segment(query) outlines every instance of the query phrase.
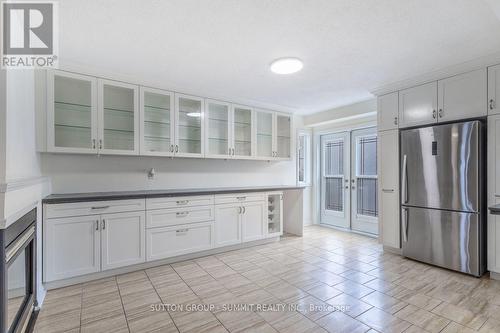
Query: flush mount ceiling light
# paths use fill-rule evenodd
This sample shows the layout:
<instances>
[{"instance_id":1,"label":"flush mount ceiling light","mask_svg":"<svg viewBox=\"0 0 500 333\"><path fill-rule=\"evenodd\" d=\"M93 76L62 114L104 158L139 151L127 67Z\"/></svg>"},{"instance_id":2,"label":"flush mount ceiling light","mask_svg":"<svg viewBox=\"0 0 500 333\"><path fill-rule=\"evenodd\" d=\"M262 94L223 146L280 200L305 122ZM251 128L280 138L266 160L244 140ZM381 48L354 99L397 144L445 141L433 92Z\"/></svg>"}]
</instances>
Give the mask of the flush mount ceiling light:
<instances>
[{"instance_id":1,"label":"flush mount ceiling light","mask_svg":"<svg viewBox=\"0 0 500 333\"><path fill-rule=\"evenodd\" d=\"M186 114L188 115L186 116L190 117L194 117L196 118L201 117L201 113L199 112L190 112Z\"/></svg>"},{"instance_id":2,"label":"flush mount ceiling light","mask_svg":"<svg viewBox=\"0 0 500 333\"><path fill-rule=\"evenodd\" d=\"M272 62L270 66L270 70L275 73L278 74L290 74L295 73L299 71L303 68L303 63L300 59L296 58L286 57L288 58L283 58L277 59Z\"/></svg>"}]
</instances>

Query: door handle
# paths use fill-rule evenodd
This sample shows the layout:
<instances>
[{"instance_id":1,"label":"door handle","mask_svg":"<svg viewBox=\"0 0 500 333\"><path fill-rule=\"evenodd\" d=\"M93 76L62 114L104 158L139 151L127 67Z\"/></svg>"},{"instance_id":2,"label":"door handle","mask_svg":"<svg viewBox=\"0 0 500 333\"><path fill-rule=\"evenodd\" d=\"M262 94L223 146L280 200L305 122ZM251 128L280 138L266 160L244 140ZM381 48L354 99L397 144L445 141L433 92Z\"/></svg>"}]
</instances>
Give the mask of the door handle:
<instances>
[{"instance_id":1,"label":"door handle","mask_svg":"<svg viewBox=\"0 0 500 333\"><path fill-rule=\"evenodd\" d=\"M408 202L407 183L407 155L404 155L403 157L402 176L401 184L402 190L402 201L403 203L407 203Z\"/></svg>"},{"instance_id":2,"label":"door handle","mask_svg":"<svg viewBox=\"0 0 500 333\"><path fill-rule=\"evenodd\" d=\"M403 208L402 219L403 217L403 228L402 232L403 236L403 241L406 242L408 241L408 215L407 217L408 212L408 208Z\"/></svg>"},{"instance_id":3,"label":"door handle","mask_svg":"<svg viewBox=\"0 0 500 333\"><path fill-rule=\"evenodd\" d=\"M495 107L495 102L492 98L491 100L490 98L489 105L490 110L493 110Z\"/></svg>"}]
</instances>

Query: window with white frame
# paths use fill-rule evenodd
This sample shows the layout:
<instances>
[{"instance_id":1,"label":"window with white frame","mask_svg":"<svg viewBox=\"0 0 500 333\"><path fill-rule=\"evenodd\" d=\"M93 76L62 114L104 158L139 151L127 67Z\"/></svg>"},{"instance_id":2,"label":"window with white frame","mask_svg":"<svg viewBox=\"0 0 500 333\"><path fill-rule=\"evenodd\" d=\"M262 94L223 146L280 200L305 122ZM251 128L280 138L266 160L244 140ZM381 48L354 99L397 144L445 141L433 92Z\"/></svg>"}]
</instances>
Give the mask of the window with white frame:
<instances>
[{"instance_id":1,"label":"window with white frame","mask_svg":"<svg viewBox=\"0 0 500 333\"><path fill-rule=\"evenodd\" d=\"M310 174L311 169L310 165L311 143L311 134L306 131L299 131L297 142L297 183L300 185L309 185L311 177Z\"/></svg>"}]
</instances>

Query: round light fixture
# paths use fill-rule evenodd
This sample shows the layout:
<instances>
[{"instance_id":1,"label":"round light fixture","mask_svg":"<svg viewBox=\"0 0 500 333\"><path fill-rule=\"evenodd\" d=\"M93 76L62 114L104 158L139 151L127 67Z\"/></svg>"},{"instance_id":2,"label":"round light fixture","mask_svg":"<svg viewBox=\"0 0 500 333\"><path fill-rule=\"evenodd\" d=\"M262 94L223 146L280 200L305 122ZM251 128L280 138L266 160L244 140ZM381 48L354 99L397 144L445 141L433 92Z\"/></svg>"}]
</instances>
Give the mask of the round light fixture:
<instances>
[{"instance_id":1,"label":"round light fixture","mask_svg":"<svg viewBox=\"0 0 500 333\"><path fill-rule=\"evenodd\" d=\"M303 64L301 60L297 58L286 57L288 58L283 58L277 59L271 63L270 67L271 71L277 74L290 74L295 73L299 71L303 68Z\"/></svg>"},{"instance_id":2,"label":"round light fixture","mask_svg":"<svg viewBox=\"0 0 500 333\"><path fill-rule=\"evenodd\" d=\"M190 117L198 118L201 117L201 113L199 112L191 112L187 113L187 116Z\"/></svg>"}]
</instances>

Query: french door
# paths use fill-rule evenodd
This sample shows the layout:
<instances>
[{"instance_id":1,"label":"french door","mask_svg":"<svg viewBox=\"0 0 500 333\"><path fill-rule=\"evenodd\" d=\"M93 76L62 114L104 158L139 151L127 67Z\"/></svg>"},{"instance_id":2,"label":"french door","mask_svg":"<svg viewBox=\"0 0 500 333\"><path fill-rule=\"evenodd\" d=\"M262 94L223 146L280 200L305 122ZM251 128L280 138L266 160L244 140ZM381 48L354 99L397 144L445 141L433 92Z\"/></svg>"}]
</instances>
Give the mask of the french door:
<instances>
[{"instance_id":1,"label":"french door","mask_svg":"<svg viewBox=\"0 0 500 333\"><path fill-rule=\"evenodd\" d=\"M325 135L321 136L321 223L324 224L371 234L378 234L377 169L377 143L376 128L364 129Z\"/></svg>"}]
</instances>

